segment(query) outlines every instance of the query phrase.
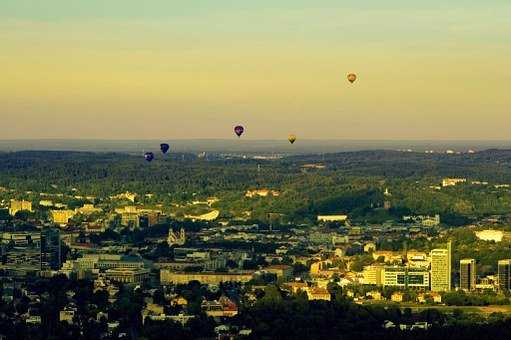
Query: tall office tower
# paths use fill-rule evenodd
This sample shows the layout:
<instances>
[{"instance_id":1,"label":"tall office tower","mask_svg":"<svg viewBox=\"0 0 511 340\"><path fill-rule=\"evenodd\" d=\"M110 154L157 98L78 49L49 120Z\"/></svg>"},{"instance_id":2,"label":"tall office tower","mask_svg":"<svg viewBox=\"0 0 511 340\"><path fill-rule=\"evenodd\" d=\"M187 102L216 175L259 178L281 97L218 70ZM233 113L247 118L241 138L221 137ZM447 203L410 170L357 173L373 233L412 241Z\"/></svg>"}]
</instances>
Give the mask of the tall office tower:
<instances>
[{"instance_id":1,"label":"tall office tower","mask_svg":"<svg viewBox=\"0 0 511 340\"><path fill-rule=\"evenodd\" d=\"M451 243L450 240L447 244L447 249L433 249L430 254L431 258L431 290L435 292L450 291L451 289Z\"/></svg>"},{"instance_id":2,"label":"tall office tower","mask_svg":"<svg viewBox=\"0 0 511 340\"><path fill-rule=\"evenodd\" d=\"M511 259L507 259L503 260L499 260L498 263L498 283L499 291L510 291L511 289Z\"/></svg>"},{"instance_id":3,"label":"tall office tower","mask_svg":"<svg viewBox=\"0 0 511 340\"><path fill-rule=\"evenodd\" d=\"M61 247L60 230L55 228L46 228L41 231L40 250L40 261L41 259L40 268L41 271L50 270L56 270L60 269L61 265Z\"/></svg>"},{"instance_id":4,"label":"tall office tower","mask_svg":"<svg viewBox=\"0 0 511 340\"><path fill-rule=\"evenodd\" d=\"M465 291L471 291L475 290L476 280L476 263L475 259L461 259L460 262L460 288Z\"/></svg>"}]
</instances>

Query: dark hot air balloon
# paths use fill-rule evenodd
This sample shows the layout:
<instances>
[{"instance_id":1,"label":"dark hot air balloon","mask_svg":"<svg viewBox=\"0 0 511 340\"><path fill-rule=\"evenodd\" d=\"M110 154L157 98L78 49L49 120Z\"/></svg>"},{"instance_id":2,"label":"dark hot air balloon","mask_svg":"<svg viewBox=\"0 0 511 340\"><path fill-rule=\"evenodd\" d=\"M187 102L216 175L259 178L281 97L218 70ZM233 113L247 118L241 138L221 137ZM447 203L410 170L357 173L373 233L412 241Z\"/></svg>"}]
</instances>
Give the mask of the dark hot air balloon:
<instances>
[{"instance_id":1,"label":"dark hot air balloon","mask_svg":"<svg viewBox=\"0 0 511 340\"><path fill-rule=\"evenodd\" d=\"M163 144L160 144L160 148L162 152L162 153L166 154L169 150L170 148L169 144L165 143L161 143Z\"/></svg>"},{"instance_id":2,"label":"dark hot air balloon","mask_svg":"<svg viewBox=\"0 0 511 340\"><path fill-rule=\"evenodd\" d=\"M288 137L289 142L292 144L294 144L294 143L297 139L296 135L292 134L291 133Z\"/></svg>"},{"instance_id":3,"label":"dark hot air balloon","mask_svg":"<svg viewBox=\"0 0 511 340\"><path fill-rule=\"evenodd\" d=\"M347 75L347 78L350 83L354 83L357 79L357 75L353 73L351 73Z\"/></svg>"},{"instance_id":4,"label":"dark hot air balloon","mask_svg":"<svg viewBox=\"0 0 511 340\"><path fill-rule=\"evenodd\" d=\"M235 135L236 134L239 138L243 134L245 130L243 126L239 125L234 128Z\"/></svg>"},{"instance_id":5,"label":"dark hot air balloon","mask_svg":"<svg viewBox=\"0 0 511 340\"><path fill-rule=\"evenodd\" d=\"M151 162L154 158L154 153L152 152L146 152L144 155L145 160L149 162Z\"/></svg>"}]
</instances>

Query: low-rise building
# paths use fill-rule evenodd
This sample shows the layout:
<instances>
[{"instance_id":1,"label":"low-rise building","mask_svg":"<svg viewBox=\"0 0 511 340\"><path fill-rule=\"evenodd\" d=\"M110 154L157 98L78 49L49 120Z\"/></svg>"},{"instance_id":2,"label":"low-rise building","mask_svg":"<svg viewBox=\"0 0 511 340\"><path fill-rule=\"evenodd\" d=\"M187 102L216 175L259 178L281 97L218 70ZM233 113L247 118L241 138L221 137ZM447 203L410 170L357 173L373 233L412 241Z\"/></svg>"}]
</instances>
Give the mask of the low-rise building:
<instances>
[{"instance_id":1,"label":"low-rise building","mask_svg":"<svg viewBox=\"0 0 511 340\"><path fill-rule=\"evenodd\" d=\"M16 200L12 200L10 201L9 214L13 217L17 212L21 211L25 211L32 212L32 202L23 200L20 201Z\"/></svg>"},{"instance_id":2,"label":"low-rise building","mask_svg":"<svg viewBox=\"0 0 511 340\"><path fill-rule=\"evenodd\" d=\"M65 321L69 324L73 324L73 320L77 311L77 309L75 308L69 308L67 307L60 311L59 315L59 319L61 322Z\"/></svg>"},{"instance_id":3,"label":"low-rise building","mask_svg":"<svg viewBox=\"0 0 511 340\"><path fill-rule=\"evenodd\" d=\"M238 308L236 304L225 296L223 296L217 301L203 301L201 305L201 309L210 317L235 317L238 313Z\"/></svg>"},{"instance_id":4,"label":"low-rise building","mask_svg":"<svg viewBox=\"0 0 511 340\"><path fill-rule=\"evenodd\" d=\"M466 178L444 178L442 181L442 187L454 186L461 183L465 183L466 182Z\"/></svg>"},{"instance_id":5,"label":"low-rise building","mask_svg":"<svg viewBox=\"0 0 511 340\"><path fill-rule=\"evenodd\" d=\"M347 220L348 216L346 215L318 215L317 217L317 221L320 222L344 222Z\"/></svg>"},{"instance_id":6,"label":"low-rise building","mask_svg":"<svg viewBox=\"0 0 511 340\"><path fill-rule=\"evenodd\" d=\"M430 274L427 269L406 267L404 266L385 266L383 272L383 285L386 286L401 287L406 288L411 287L428 289L430 285Z\"/></svg>"},{"instance_id":7,"label":"low-rise building","mask_svg":"<svg viewBox=\"0 0 511 340\"><path fill-rule=\"evenodd\" d=\"M401 292L393 292L391 296L391 301L396 302L403 302L404 298L404 294Z\"/></svg>"},{"instance_id":8,"label":"low-rise building","mask_svg":"<svg viewBox=\"0 0 511 340\"><path fill-rule=\"evenodd\" d=\"M370 253L376 251L376 246L374 242L369 242L365 244L364 245L364 252L366 253Z\"/></svg>"},{"instance_id":9,"label":"low-rise building","mask_svg":"<svg viewBox=\"0 0 511 340\"><path fill-rule=\"evenodd\" d=\"M379 301L383 299L382 296L381 292L377 291L371 291L366 293L366 297L372 297L370 298L376 301Z\"/></svg>"},{"instance_id":10,"label":"low-rise building","mask_svg":"<svg viewBox=\"0 0 511 340\"><path fill-rule=\"evenodd\" d=\"M71 219L76 215L75 211L71 210L51 210L50 213L51 219L55 224L62 225L66 225L68 224L70 219Z\"/></svg>"},{"instance_id":11,"label":"low-rise building","mask_svg":"<svg viewBox=\"0 0 511 340\"><path fill-rule=\"evenodd\" d=\"M287 279L292 278L293 272L293 267L292 267L288 265L272 265L270 266L265 268L264 271L274 274L278 277L276 278L282 278Z\"/></svg>"},{"instance_id":12,"label":"low-rise building","mask_svg":"<svg viewBox=\"0 0 511 340\"><path fill-rule=\"evenodd\" d=\"M186 284L192 281L198 281L204 284L210 284L217 285L223 282L247 282L253 279L253 272L225 273L208 273L204 272L200 273L193 273L175 272L168 270L164 269L160 271L160 280L162 284L168 284L172 283L177 284Z\"/></svg>"},{"instance_id":13,"label":"low-rise building","mask_svg":"<svg viewBox=\"0 0 511 340\"><path fill-rule=\"evenodd\" d=\"M500 230L486 229L487 230L476 231L475 234L478 239L485 241L501 242L503 240L504 236L504 232Z\"/></svg>"},{"instance_id":14,"label":"low-rise building","mask_svg":"<svg viewBox=\"0 0 511 340\"><path fill-rule=\"evenodd\" d=\"M308 284L304 282L289 282L284 284L284 287L288 289L291 293L296 294L301 291L303 291L305 292L308 287Z\"/></svg>"},{"instance_id":15,"label":"low-rise building","mask_svg":"<svg viewBox=\"0 0 511 340\"><path fill-rule=\"evenodd\" d=\"M331 299L331 295L329 291L327 289L318 287L310 287L306 289L308 300L323 300L330 301Z\"/></svg>"},{"instance_id":16,"label":"low-rise building","mask_svg":"<svg viewBox=\"0 0 511 340\"><path fill-rule=\"evenodd\" d=\"M106 278L114 282L125 283L142 283L149 278L149 270L145 269L110 269L105 272Z\"/></svg>"}]
</instances>

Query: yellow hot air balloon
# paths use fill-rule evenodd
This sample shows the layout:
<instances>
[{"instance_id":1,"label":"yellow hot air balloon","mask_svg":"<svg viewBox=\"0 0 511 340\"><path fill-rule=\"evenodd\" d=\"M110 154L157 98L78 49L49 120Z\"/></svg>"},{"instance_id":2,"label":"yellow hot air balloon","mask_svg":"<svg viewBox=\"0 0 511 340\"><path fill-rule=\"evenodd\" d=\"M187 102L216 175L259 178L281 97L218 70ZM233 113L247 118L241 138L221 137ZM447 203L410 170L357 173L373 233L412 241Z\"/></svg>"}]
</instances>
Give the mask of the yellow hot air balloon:
<instances>
[{"instance_id":1,"label":"yellow hot air balloon","mask_svg":"<svg viewBox=\"0 0 511 340\"><path fill-rule=\"evenodd\" d=\"M350 83L354 83L357 79L357 75L353 73L351 73L347 75L347 78Z\"/></svg>"},{"instance_id":2,"label":"yellow hot air balloon","mask_svg":"<svg viewBox=\"0 0 511 340\"><path fill-rule=\"evenodd\" d=\"M294 143L297 139L296 135L292 134L291 133L288 137L289 142L292 144L294 144Z\"/></svg>"}]
</instances>

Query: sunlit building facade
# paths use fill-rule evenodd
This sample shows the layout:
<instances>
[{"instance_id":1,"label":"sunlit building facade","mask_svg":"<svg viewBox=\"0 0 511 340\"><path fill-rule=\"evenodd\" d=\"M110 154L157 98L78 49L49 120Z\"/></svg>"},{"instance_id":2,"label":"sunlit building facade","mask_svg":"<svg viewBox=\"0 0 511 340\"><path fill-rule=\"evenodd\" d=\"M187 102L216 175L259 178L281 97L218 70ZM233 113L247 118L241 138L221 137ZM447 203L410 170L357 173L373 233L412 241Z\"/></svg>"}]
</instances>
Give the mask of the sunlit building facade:
<instances>
[{"instance_id":1,"label":"sunlit building facade","mask_svg":"<svg viewBox=\"0 0 511 340\"><path fill-rule=\"evenodd\" d=\"M447 249L433 249L430 254L431 260L431 290L437 292L441 292L450 291L452 286L451 283L451 274L452 270L451 265L451 242L448 242Z\"/></svg>"}]
</instances>

